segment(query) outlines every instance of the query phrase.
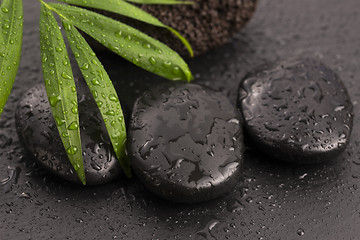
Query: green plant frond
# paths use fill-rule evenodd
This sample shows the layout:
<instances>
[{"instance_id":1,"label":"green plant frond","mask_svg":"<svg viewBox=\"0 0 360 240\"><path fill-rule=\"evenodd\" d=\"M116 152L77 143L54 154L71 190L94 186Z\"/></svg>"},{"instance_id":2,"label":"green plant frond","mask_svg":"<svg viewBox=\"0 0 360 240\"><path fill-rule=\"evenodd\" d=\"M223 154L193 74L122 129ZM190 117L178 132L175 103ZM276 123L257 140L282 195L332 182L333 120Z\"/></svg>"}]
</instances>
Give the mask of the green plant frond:
<instances>
[{"instance_id":1,"label":"green plant frond","mask_svg":"<svg viewBox=\"0 0 360 240\"><path fill-rule=\"evenodd\" d=\"M125 174L129 177L131 177L131 173L130 162L126 155L126 131L125 122L120 102L114 87L106 71L99 60L86 41L76 28L62 19L63 25L72 50L75 56L77 62L88 86L96 102L104 121L115 153Z\"/></svg>"},{"instance_id":2,"label":"green plant frond","mask_svg":"<svg viewBox=\"0 0 360 240\"><path fill-rule=\"evenodd\" d=\"M92 8L99 9L115 13L131 18L144 22L149 24L167 29L179 38L184 45L188 50L192 58L193 56L193 51L188 41L178 32L174 29L164 24L159 20L155 17L139 8L122 0L101 0L103 1L95 0L88 0L84 1L72 0L57 0L59 1L79 6Z\"/></svg>"},{"instance_id":3,"label":"green plant frond","mask_svg":"<svg viewBox=\"0 0 360 240\"><path fill-rule=\"evenodd\" d=\"M194 4L194 2L190 1L171 0L127 0L125 1L141 4L173 4L171 5L180 4Z\"/></svg>"},{"instance_id":4,"label":"green plant frond","mask_svg":"<svg viewBox=\"0 0 360 240\"><path fill-rule=\"evenodd\" d=\"M163 77L173 80L191 81L192 75L185 61L174 51L164 44L133 28L127 25L97 13L73 6L60 4L49 4L53 10L57 12L61 18L80 29L111 50L134 64Z\"/></svg>"},{"instance_id":5,"label":"green plant frond","mask_svg":"<svg viewBox=\"0 0 360 240\"><path fill-rule=\"evenodd\" d=\"M53 14L46 3L41 3L40 24L40 43L42 62L42 66L45 85L51 108L57 127L68 157L80 180L85 186L86 182L82 154L78 112L77 93L66 47L58 24Z\"/></svg>"},{"instance_id":6,"label":"green plant frond","mask_svg":"<svg viewBox=\"0 0 360 240\"><path fill-rule=\"evenodd\" d=\"M23 5L22 0L3 0L0 7L0 46L1 44L0 53L0 115L3 111L3 109L11 92L19 66L22 46L23 22Z\"/></svg>"}]
</instances>

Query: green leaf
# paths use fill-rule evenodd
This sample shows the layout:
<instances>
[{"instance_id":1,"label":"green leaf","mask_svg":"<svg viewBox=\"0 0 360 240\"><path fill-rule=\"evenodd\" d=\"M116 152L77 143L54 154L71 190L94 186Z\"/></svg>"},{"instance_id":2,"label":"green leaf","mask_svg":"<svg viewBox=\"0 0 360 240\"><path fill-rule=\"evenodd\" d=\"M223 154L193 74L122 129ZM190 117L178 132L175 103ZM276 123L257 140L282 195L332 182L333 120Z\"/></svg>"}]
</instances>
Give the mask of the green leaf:
<instances>
[{"instance_id":1,"label":"green leaf","mask_svg":"<svg viewBox=\"0 0 360 240\"><path fill-rule=\"evenodd\" d=\"M3 0L3 1L0 7L0 76L0 115L3 111L3 109L12 89L19 66L22 46L23 22L23 9L22 0Z\"/></svg>"},{"instance_id":2,"label":"green leaf","mask_svg":"<svg viewBox=\"0 0 360 240\"><path fill-rule=\"evenodd\" d=\"M126 1L135 3L144 4L194 4L194 2L188 1L171 0L126 0Z\"/></svg>"},{"instance_id":3,"label":"green leaf","mask_svg":"<svg viewBox=\"0 0 360 240\"><path fill-rule=\"evenodd\" d=\"M103 118L115 152L118 159L123 170L128 177L131 177L130 163L126 154L126 130L124 118L119 99L111 81L107 73L97 57L85 40L75 27L68 23L62 18L64 29L72 50L87 84L89 87L101 113Z\"/></svg>"},{"instance_id":4,"label":"green leaf","mask_svg":"<svg viewBox=\"0 0 360 240\"><path fill-rule=\"evenodd\" d=\"M149 71L169 79L190 81L192 77L191 73L186 63L179 55L164 44L129 26L120 22L88 10L72 6L59 4L49 4L60 16L86 33L120 56Z\"/></svg>"},{"instance_id":5,"label":"green leaf","mask_svg":"<svg viewBox=\"0 0 360 240\"><path fill-rule=\"evenodd\" d=\"M57 0L59 1L71 4L85 7L94 8L116 13L131 18L144 22L149 24L167 29L177 36L182 42L188 50L192 58L193 56L193 51L188 41L179 33L174 29L164 24L156 18L150 14L137 7L122 0L101 0L103 1L95 0L88 0L84 1L74 0Z\"/></svg>"},{"instance_id":6,"label":"green leaf","mask_svg":"<svg viewBox=\"0 0 360 240\"><path fill-rule=\"evenodd\" d=\"M79 125L78 109L77 96L75 84L72 71L70 64L66 47L58 24L52 13L49 9L48 5L42 2L41 4L40 23L40 42L42 61L42 66L46 89L54 118L61 138L70 161L82 183L86 184L82 153Z\"/></svg>"}]
</instances>

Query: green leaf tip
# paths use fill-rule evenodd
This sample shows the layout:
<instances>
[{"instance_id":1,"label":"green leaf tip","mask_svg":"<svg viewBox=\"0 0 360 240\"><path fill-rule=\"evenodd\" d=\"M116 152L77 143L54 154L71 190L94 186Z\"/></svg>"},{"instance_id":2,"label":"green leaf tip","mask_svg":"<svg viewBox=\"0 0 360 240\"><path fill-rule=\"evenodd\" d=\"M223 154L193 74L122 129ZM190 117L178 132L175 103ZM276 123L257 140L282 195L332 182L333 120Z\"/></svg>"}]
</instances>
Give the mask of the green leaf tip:
<instances>
[{"instance_id":1,"label":"green leaf tip","mask_svg":"<svg viewBox=\"0 0 360 240\"><path fill-rule=\"evenodd\" d=\"M129 159L126 155L126 129L124 117L118 96L114 87L106 71L99 60L96 55L78 30L65 19L61 19L71 48L74 54L83 76L101 113L115 153L123 170L127 177L132 177Z\"/></svg>"},{"instance_id":2,"label":"green leaf tip","mask_svg":"<svg viewBox=\"0 0 360 240\"><path fill-rule=\"evenodd\" d=\"M85 185L86 183L82 152L79 123L77 96L75 83L66 47L58 24L53 14L49 8L49 5L41 2L40 23L40 44L42 60L42 66L45 85L51 108L57 127L60 136L69 160L73 167L80 181Z\"/></svg>"},{"instance_id":3,"label":"green leaf tip","mask_svg":"<svg viewBox=\"0 0 360 240\"><path fill-rule=\"evenodd\" d=\"M174 51L164 44L129 26L120 22L91 11L73 6L49 3L49 5L64 19L84 32L117 54L136 65L146 70L168 79L188 81L192 79L191 73L188 66L182 58Z\"/></svg>"},{"instance_id":4,"label":"green leaf tip","mask_svg":"<svg viewBox=\"0 0 360 240\"><path fill-rule=\"evenodd\" d=\"M0 6L0 25L1 29L0 34L0 42L2 45L0 49L0 114L1 114L9 96L12 89L19 66L22 46L23 22L23 5L22 0L3 0Z\"/></svg>"}]
</instances>

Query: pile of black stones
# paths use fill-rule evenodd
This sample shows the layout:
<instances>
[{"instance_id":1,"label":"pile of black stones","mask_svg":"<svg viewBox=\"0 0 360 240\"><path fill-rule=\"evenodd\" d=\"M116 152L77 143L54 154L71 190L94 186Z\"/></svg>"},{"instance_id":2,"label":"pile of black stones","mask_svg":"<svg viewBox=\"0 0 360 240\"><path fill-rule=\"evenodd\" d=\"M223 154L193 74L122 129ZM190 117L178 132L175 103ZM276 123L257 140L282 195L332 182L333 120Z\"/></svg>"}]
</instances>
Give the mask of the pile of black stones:
<instances>
[{"instance_id":1,"label":"pile of black stones","mask_svg":"<svg viewBox=\"0 0 360 240\"><path fill-rule=\"evenodd\" d=\"M238 184L244 160L245 145L244 140L254 148L279 160L300 163L316 163L330 160L344 151L349 141L353 120L353 107L347 91L337 74L320 62L310 59L290 59L271 63L258 67L248 74L240 81L237 108L222 94L199 85L171 82L166 82L143 93L134 104L128 125L128 153L134 173L150 191L170 201L190 203L208 200L219 197L232 190ZM52 116L44 87L36 86L27 92L19 103L16 113L17 130L21 140L37 162L58 176L73 182L79 182L66 156ZM85 95L79 103L84 159L88 184L101 184L123 175L112 150L110 142L95 103Z\"/></svg>"}]
</instances>

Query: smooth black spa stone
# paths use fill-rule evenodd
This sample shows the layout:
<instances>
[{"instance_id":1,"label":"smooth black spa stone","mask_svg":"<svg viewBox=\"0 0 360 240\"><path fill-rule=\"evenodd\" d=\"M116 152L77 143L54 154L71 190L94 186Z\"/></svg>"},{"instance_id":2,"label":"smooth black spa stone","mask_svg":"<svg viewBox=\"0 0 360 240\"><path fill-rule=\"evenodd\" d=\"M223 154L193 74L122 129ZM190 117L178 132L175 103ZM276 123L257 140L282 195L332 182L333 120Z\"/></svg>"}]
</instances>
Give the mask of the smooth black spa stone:
<instances>
[{"instance_id":1,"label":"smooth black spa stone","mask_svg":"<svg viewBox=\"0 0 360 240\"><path fill-rule=\"evenodd\" d=\"M134 172L149 190L162 197L175 202L183 202L187 203L204 201L215 198L231 190L238 182L243 161L243 153L244 149L242 128L239 122L239 112L225 96L194 84L175 84L171 83L154 88L144 93L135 103L130 124L129 137L129 154Z\"/></svg>"},{"instance_id":2,"label":"smooth black spa stone","mask_svg":"<svg viewBox=\"0 0 360 240\"><path fill-rule=\"evenodd\" d=\"M80 183L69 161L62 143L53 117L51 113L50 106L43 83L30 89L19 103L16 112L16 126L19 137L25 147L34 157L39 164L58 176L72 182ZM96 185L108 182L118 177L123 174L112 147L100 114L95 103L92 99L86 98L87 94L80 94L79 105L80 127L85 173L87 185Z\"/></svg>"},{"instance_id":3,"label":"smooth black spa stone","mask_svg":"<svg viewBox=\"0 0 360 240\"><path fill-rule=\"evenodd\" d=\"M353 107L346 89L337 74L320 62L312 59L290 59L260 66L244 78L240 86L238 104L242 111L244 119L244 126L255 147L260 150L279 159L286 161L305 163L314 163L329 160L343 151L348 144L353 122Z\"/></svg>"}]
</instances>

